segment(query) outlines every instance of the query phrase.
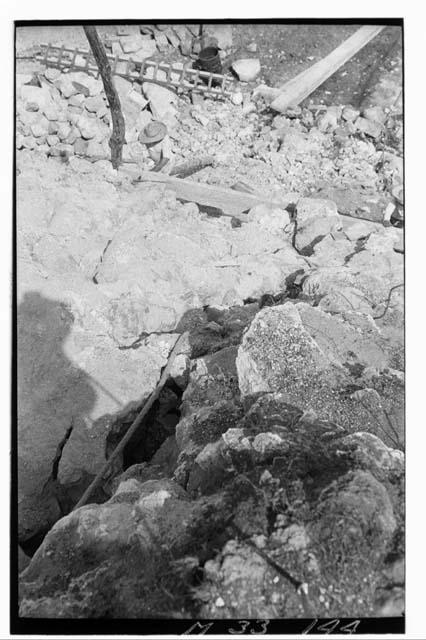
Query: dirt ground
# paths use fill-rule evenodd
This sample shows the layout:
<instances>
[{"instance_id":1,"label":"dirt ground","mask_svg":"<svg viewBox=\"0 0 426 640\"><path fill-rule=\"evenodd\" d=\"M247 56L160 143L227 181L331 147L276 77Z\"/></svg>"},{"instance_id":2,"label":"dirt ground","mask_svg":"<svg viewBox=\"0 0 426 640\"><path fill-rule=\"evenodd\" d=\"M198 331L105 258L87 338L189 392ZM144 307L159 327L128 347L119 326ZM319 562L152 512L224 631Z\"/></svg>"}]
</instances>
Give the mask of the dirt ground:
<instances>
[{"instance_id":1,"label":"dirt ground","mask_svg":"<svg viewBox=\"0 0 426 640\"><path fill-rule=\"evenodd\" d=\"M234 54L235 58L253 55L247 51L246 45L255 41L258 45L257 55L261 60L263 82L271 86L278 86L294 77L324 57L356 31L362 25L290 24L269 24L235 25L233 36L237 48ZM402 53L402 36L400 27L387 27L317 90L311 96L314 102L324 102L324 104L351 104L359 106L370 82L376 80L371 76L377 72L399 65Z\"/></svg>"}]
</instances>

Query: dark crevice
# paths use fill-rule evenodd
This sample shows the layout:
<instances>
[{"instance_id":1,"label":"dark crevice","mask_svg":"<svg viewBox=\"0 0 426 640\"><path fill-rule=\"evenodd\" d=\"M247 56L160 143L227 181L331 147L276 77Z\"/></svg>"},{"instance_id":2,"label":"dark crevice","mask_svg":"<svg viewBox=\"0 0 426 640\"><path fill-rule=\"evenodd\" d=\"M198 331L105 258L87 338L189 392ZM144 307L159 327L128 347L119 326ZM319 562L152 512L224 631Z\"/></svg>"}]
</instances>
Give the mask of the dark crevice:
<instances>
[{"instance_id":1,"label":"dark crevice","mask_svg":"<svg viewBox=\"0 0 426 640\"><path fill-rule=\"evenodd\" d=\"M364 250L365 250L365 245L366 241L368 238L368 236L365 236L358 239L355 244L354 251L347 255L344 260L344 264L348 264L352 257L357 254Z\"/></svg>"},{"instance_id":2,"label":"dark crevice","mask_svg":"<svg viewBox=\"0 0 426 640\"><path fill-rule=\"evenodd\" d=\"M286 286L287 297L290 299L297 299L301 296L303 292L302 288L306 275L304 269L299 269L288 275L285 282Z\"/></svg>"},{"instance_id":3,"label":"dark crevice","mask_svg":"<svg viewBox=\"0 0 426 640\"><path fill-rule=\"evenodd\" d=\"M124 449L122 460L122 472L133 465L145 462L149 462L167 438L174 435L176 427L180 419L180 408L183 391L171 378L163 389L158 399L154 404L141 424ZM131 411L126 418L122 419L113 426L107 438L106 455L110 456L124 436L140 409Z\"/></svg>"},{"instance_id":4,"label":"dark crevice","mask_svg":"<svg viewBox=\"0 0 426 640\"><path fill-rule=\"evenodd\" d=\"M397 228L404 228L404 222L403 213L401 217L400 209L402 209L402 207L397 207L396 210L392 214L390 220L391 225Z\"/></svg>"},{"instance_id":5,"label":"dark crevice","mask_svg":"<svg viewBox=\"0 0 426 640\"><path fill-rule=\"evenodd\" d=\"M236 217L225 214L222 209L212 206L199 204L198 206L200 213L204 213L213 218L218 218L222 217L226 215L226 217L231 217L231 224L232 228L237 228L242 226L242 220ZM241 213L247 213L247 211Z\"/></svg>"},{"instance_id":6,"label":"dark crevice","mask_svg":"<svg viewBox=\"0 0 426 640\"><path fill-rule=\"evenodd\" d=\"M134 342L129 345L119 346L118 349L121 350L137 349L143 345L145 340L147 339L152 335L163 335L165 334L170 335L174 335L182 332L177 329L169 331L160 331L142 332Z\"/></svg>"},{"instance_id":7,"label":"dark crevice","mask_svg":"<svg viewBox=\"0 0 426 640\"><path fill-rule=\"evenodd\" d=\"M297 219L294 219L294 224L292 236L291 240L291 244L294 250L299 254L300 254L300 252L296 246L296 240L298 228L298 224Z\"/></svg>"},{"instance_id":8,"label":"dark crevice","mask_svg":"<svg viewBox=\"0 0 426 640\"><path fill-rule=\"evenodd\" d=\"M322 234L324 235L319 235L314 238L309 245L306 246L302 249L298 250L293 243L293 246L300 256L308 257L312 256L314 252L315 246L321 242L326 236L326 234ZM297 231L297 221L295 224L295 229L293 238L295 242Z\"/></svg>"},{"instance_id":9,"label":"dark crevice","mask_svg":"<svg viewBox=\"0 0 426 640\"><path fill-rule=\"evenodd\" d=\"M66 430L64 436L59 443L52 463L52 471L43 488L42 493L43 497L48 501L53 502L56 506L60 515L65 515L64 499L66 490L58 480L59 465L63 452L65 446L71 436L74 425L72 419L70 424ZM19 540L19 543L25 554L32 557L42 543L50 528L48 526L40 530L30 537L24 540Z\"/></svg>"},{"instance_id":10,"label":"dark crevice","mask_svg":"<svg viewBox=\"0 0 426 640\"><path fill-rule=\"evenodd\" d=\"M52 464L52 468L51 479L57 480L58 476L59 464L62 457L64 447L71 436L74 427L73 418L70 424L66 431L65 435L58 445L56 453Z\"/></svg>"},{"instance_id":11,"label":"dark crevice","mask_svg":"<svg viewBox=\"0 0 426 640\"><path fill-rule=\"evenodd\" d=\"M274 530L275 522L276 522L278 513L277 512L271 504L270 503L267 507L266 511L267 525L267 537L271 536Z\"/></svg>"},{"instance_id":12,"label":"dark crevice","mask_svg":"<svg viewBox=\"0 0 426 640\"><path fill-rule=\"evenodd\" d=\"M56 516L49 524L35 532L33 535L25 539L20 539L19 543L26 555L32 557L43 542L45 537L57 520L71 512L85 489L90 483L95 476L86 472L82 473L80 479L75 482L64 484L59 481L58 477L60 464L65 446L72 434L74 426L73 419L71 422L57 448L52 464L52 470L50 475L43 487L41 495L43 500L46 504L50 504L52 511L56 512ZM101 503L107 499L107 495L99 488L92 497L92 502Z\"/></svg>"},{"instance_id":13,"label":"dark crevice","mask_svg":"<svg viewBox=\"0 0 426 640\"><path fill-rule=\"evenodd\" d=\"M263 294L259 300L259 309L264 308L262 307L279 305L284 303L287 297L287 292L279 292L276 294Z\"/></svg>"},{"instance_id":14,"label":"dark crevice","mask_svg":"<svg viewBox=\"0 0 426 640\"><path fill-rule=\"evenodd\" d=\"M297 204L295 203L289 203L286 207L285 209L289 214L291 220L294 221L295 221L297 212Z\"/></svg>"},{"instance_id":15,"label":"dark crevice","mask_svg":"<svg viewBox=\"0 0 426 640\"><path fill-rule=\"evenodd\" d=\"M98 262L95 268L93 277L92 278L92 282L97 285L99 284L97 279L98 271L100 267L101 266L106 252L108 248L112 241L112 239L108 240L106 245L103 250Z\"/></svg>"},{"instance_id":16,"label":"dark crevice","mask_svg":"<svg viewBox=\"0 0 426 640\"><path fill-rule=\"evenodd\" d=\"M266 306L273 306L283 304L287 300L294 300L299 298L303 295L302 286L305 275L304 269L300 269L291 274L286 278L284 291L280 291L276 293L264 293L259 299L250 297L243 300L244 305L254 304L258 305L259 310Z\"/></svg>"},{"instance_id":17,"label":"dark crevice","mask_svg":"<svg viewBox=\"0 0 426 640\"><path fill-rule=\"evenodd\" d=\"M20 546L24 552L28 557L32 558L36 551L40 547L44 540L47 534L50 529L44 529L43 531L39 531L35 534L29 538L23 541L19 541Z\"/></svg>"},{"instance_id":18,"label":"dark crevice","mask_svg":"<svg viewBox=\"0 0 426 640\"><path fill-rule=\"evenodd\" d=\"M200 586L203 582L205 578L204 568L200 566L196 566L192 571L191 580L191 586L195 587Z\"/></svg>"},{"instance_id":19,"label":"dark crevice","mask_svg":"<svg viewBox=\"0 0 426 640\"><path fill-rule=\"evenodd\" d=\"M24 539L20 538L19 543L26 555L32 557L42 543L56 521L70 513L76 505L84 491L90 484L95 476L84 471L79 480L71 483L63 484L56 478L50 477L44 486L42 497L45 502L55 505L57 514L56 518L43 528L38 530L32 535ZM91 497L91 503L101 504L107 500L109 495L100 487L94 491Z\"/></svg>"}]
</instances>

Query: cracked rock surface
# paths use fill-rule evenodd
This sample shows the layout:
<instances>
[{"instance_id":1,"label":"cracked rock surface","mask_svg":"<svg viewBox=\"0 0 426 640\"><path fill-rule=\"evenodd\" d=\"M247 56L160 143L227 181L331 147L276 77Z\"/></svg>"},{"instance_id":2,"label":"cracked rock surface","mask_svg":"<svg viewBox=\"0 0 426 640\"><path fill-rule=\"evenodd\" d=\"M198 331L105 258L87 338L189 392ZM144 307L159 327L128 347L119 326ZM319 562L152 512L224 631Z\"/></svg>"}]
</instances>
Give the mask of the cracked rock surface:
<instances>
[{"instance_id":1,"label":"cracked rock surface","mask_svg":"<svg viewBox=\"0 0 426 640\"><path fill-rule=\"evenodd\" d=\"M20 616L31 618L265 618L308 617L303 600L277 564L298 582L308 583L311 612L318 617L400 616L403 610L404 506L404 231L392 220L383 226L384 210L403 211L402 107L394 98L396 82L384 77L368 104L329 105L305 103L278 116L268 108L268 88L241 86L229 102L188 98L152 84L116 79L126 122L125 164L115 172L109 162L110 116L99 79L45 68L37 75L17 73L18 408ZM165 118L176 163L211 154L214 162L186 180L229 188L239 183L280 206L262 204L247 210L244 223L177 199L174 191L161 184L132 182L139 170L153 167L137 135L154 118ZM157 383L177 338L185 331L188 337L157 402L89 503L73 512L74 505L113 451ZM153 47L185 46L188 28L143 30L125 25L109 42L111 50L145 58ZM235 30L211 24L210 34L231 51ZM264 81L265 50L251 48L238 57L261 59L260 81Z\"/></svg>"},{"instance_id":2,"label":"cracked rock surface","mask_svg":"<svg viewBox=\"0 0 426 640\"><path fill-rule=\"evenodd\" d=\"M287 278L307 263L289 243L283 226L289 221L284 210L282 226L269 229L266 221L253 216L253 221L239 228L232 228L229 219L210 219L193 204L181 205L172 193L161 187L133 189L106 181L100 187L96 172L82 173L44 158L35 167L27 151L19 156L18 241L19 277L18 290L19 362L19 397L20 521L21 535L27 537L44 524L52 524L52 519L41 497L57 445L72 420L74 427L59 466L59 479L66 484L95 475L105 460L105 440L115 416L141 404L153 389L177 336L174 332L186 311L207 305L235 305L250 297L257 298L267 292L283 289Z\"/></svg>"},{"instance_id":3,"label":"cracked rock surface","mask_svg":"<svg viewBox=\"0 0 426 640\"><path fill-rule=\"evenodd\" d=\"M309 582L311 607L320 616L367 616L385 607L383 597L403 524L402 492L404 471L404 452L385 444L378 434L357 430L357 425L342 427L306 408L303 400L294 405L286 392L265 390L241 396L235 382L236 348L226 347L196 359L184 397L184 412L173 439L174 456L170 457L170 440L165 442L150 462L132 466L115 480L111 497L101 505L89 504L57 521L21 576L21 615L29 617L144 617L166 612L178 617L216 618L258 615L268 617L304 617L303 604L293 586L270 565L256 548L301 581ZM285 313L286 305L264 309L255 317L252 326L262 319ZM274 367L267 353L264 360Z\"/></svg>"}]
</instances>

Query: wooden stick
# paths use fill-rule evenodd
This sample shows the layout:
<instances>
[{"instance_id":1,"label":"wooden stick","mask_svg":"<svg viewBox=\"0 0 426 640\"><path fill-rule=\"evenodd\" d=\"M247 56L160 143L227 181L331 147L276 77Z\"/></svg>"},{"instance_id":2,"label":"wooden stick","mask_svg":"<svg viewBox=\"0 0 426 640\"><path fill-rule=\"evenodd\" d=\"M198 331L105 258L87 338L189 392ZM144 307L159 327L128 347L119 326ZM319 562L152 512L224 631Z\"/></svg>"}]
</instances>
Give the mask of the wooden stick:
<instances>
[{"instance_id":1,"label":"wooden stick","mask_svg":"<svg viewBox=\"0 0 426 640\"><path fill-rule=\"evenodd\" d=\"M73 509L73 511L84 505L98 486L112 463L124 449L126 445L142 422L154 403L158 398L164 386L168 379L171 367L178 353L179 348L186 337L188 333L183 333L177 340L170 354L166 365L155 389L150 396L148 400L144 405L124 436L115 449L100 471L89 486Z\"/></svg>"},{"instance_id":2,"label":"wooden stick","mask_svg":"<svg viewBox=\"0 0 426 640\"><path fill-rule=\"evenodd\" d=\"M111 70L105 50L97 32L96 27L87 25L83 27L99 70L110 109L113 126L112 134L109 141L109 145L111 150L111 160L113 168L117 169L120 165L122 161L122 150L125 139L125 123L118 94L112 80ZM89 55L87 58L87 64L89 64Z\"/></svg>"},{"instance_id":3,"label":"wooden stick","mask_svg":"<svg viewBox=\"0 0 426 640\"><path fill-rule=\"evenodd\" d=\"M255 195L232 190L171 177L164 174L153 173L148 171L142 171L139 176L136 182L157 182L162 183L175 191L178 198L186 201L193 202L203 206L213 207L222 210L224 215L234 217L246 222L248 217L242 213L262 203L263 204L279 208L286 207L290 201L276 202L270 200L265 196Z\"/></svg>"},{"instance_id":4,"label":"wooden stick","mask_svg":"<svg viewBox=\"0 0 426 640\"><path fill-rule=\"evenodd\" d=\"M296 106L312 93L382 30L385 26L371 25L365 25L359 29L350 37L327 56L282 86L280 95L273 100L271 104L272 109L279 112L285 112L287 108Z\"/></svg>"}]
</instances>

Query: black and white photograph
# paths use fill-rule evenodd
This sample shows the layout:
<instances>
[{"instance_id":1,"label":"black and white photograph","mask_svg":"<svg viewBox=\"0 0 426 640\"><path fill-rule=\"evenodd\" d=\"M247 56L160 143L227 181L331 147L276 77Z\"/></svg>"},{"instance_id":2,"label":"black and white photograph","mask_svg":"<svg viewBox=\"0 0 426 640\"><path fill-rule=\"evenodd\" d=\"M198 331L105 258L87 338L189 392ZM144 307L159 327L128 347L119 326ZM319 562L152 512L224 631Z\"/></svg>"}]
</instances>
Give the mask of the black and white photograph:
<instances>
[{"instance_id":1,"label":"black and white photograph","mask_svg":"<svg viewBox=\"0 0 426 640\"><path fill-rule=\"evenodd\" d=\"M188 20L147 19L42 21L14 21L14 263L11 542L11 633L49 635L67 634L168 635L404 634L405 626L405 249L404 226L404 22L403 18L202 20L194 14Z\"/></svg>"}]
</instances>

